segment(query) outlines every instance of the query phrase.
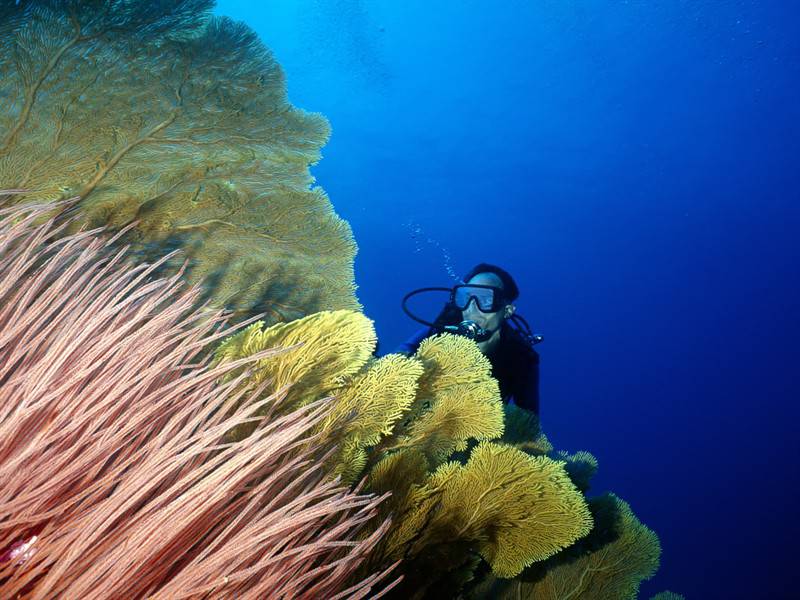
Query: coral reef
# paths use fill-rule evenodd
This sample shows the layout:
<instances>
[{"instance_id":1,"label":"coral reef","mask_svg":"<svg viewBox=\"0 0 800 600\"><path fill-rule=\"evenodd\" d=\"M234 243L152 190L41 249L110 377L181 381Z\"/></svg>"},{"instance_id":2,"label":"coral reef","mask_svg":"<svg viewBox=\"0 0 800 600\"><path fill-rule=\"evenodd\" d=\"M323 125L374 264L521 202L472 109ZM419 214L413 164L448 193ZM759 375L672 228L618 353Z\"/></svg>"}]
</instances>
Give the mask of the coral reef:
<instances>
[{"instance_id":1,"label":"coral reef","mask_svg":"<svg viewBox=\"0 0 800 600\"><path fill-rule=\"evenodd\" d=\"M295 322L267 327L257 322L222 343L215 356L220 365L272 347L280 350L257 364L247 386L270 382L264 393L277 393L292 378L296 383L283 393L297 406L333 395L335 416L318 433L321 439L339 439L342 449L328 469L331 474L346 474L352 482L359 474L366 474L366 489L379 494L392 493L379 509L383 516L394 516L393 524L367 559L368 568L379 569L401 559L404 580L397 590L397 595L421 597L440 589L452 591L467 581L481 556L499 577L512 577L534 562L546 559L590 532L591 518L585 500L570 479L563 460L531 455L509 445L491 441L502 437L504 413L497 383L491 376L489 363L472 341L453 335L437 336L424 341L413 358L391 355L376 360L371 354L375 344L369 320L357 312L335 311L310 316ZM250 432L241 428L231 433L236 440Z\"/></svg>"},{"instance_id":2,"label":"coral reef","mask_svg":"<svg viewBox=\"0 0 800 600\"><path fill-rule=\"evenodd\" d=\"M488 361L470 340L448 335L427 339L413 357L374 357L375 331L353 295L353 237L309 172L330 132L325 119L290 106L281 69L250 29L210 15L210 0L22 0L0 3L0 190L7 207L0 215L0 578L2 596L76 597L161 596L170 597L361 597L375 590L398 560L405 579L391 591L399 597L630 599L658 566L659 541L616 495L585 498L598 463L589 452L557 453L531 414L502 404ZM229 308L241 331L220 330L220 307ZM116 233L109 240L88 225ZM181 281L194 286L179 295Z\"/></svg>"},{"instance_id":3,"label":"coral reef","mask_svg":"<svg viewBox=\"0 0 800 600\"><path fill-rule=\"evenodd\" d=\"M388 558L404 558L408 564L404 568L415 574L407 578L417 592L452 570L458 573L467 557L463 550L477 551L487 562L498 577L514 577L526 566L552 555L586 534L592 524L582 496L578 494L560 464L545 457L530 457L512 447L484 441L474 449L465 465L454 461L445 464L401 494L389 488L382 470L371 481L373 491L390 491L399 498L390 505L396 507L396 524L376 551Z\"/></svg>"},{"instance_id":4,"label":"coral reef","mask_svg":"<svg viewBox=\"0 0 800 600\"><path fill-rule=\"evenodd\" d=\"M289 321L326 308L359 308L354 295L353 260L356 248L348 224L336 216L324 192L314 184L307 167L318 160L330 128L323 117L293 108L287 100L283 72L256 35L243 24L210 15L210 0L123 1L119 0L23 0L0 5L0 189L24 189L30 192L6 199L16 202L61 200L79 196L77 225L104 226L116 230L135 222L124 238L138 259L153 260L179 247L183 253L167 263L172 274L188 259L185 276L191 283L203 282L202 298L235 311L235 320L262 312L267 322Z\"/></svg>"},{"instance_id":5,"label":"coral reef","mask_svg":"<svg viewBox=\"0 0 800 600\"><path fill-rule=\"evenodd\" d=\"M295 322L268 327L258 322L220 344L217 361L237 360L272 347L278 352L259 362L248 386L271 380L272 391L283 390L290 379L297 382L285 392L297 407L324 397L334 396L332 416L318 432L321 439L338 439L341 449L328 464L328 471L353 482L365 474L367 491L391 495L379 508L381 515L394 520L366 561L373 570L400 560L404 579L395 590L397 597L465 596L472 598L511 597L541 599L576 597L601 600L635 598L640 582L656 572L660 548L656 535L637 520L627 504L612 494L584 499L599 463L590 453L555 451L540 429L537 417L526 411L500 403L497 383L491 378L488 362L474 343L462 337L443 335L426 339L412 358L393 355L373 359L374 338L368 318L348 310L316 314ZM234 435L237 440L249 433L240 428Z\"/></svg>"},{"instance_id":6,"label":"coral reef","mask_svg":"<svg viewBox=\"0 0 800 600\"><path fill-rule=\"evenodd\" d=\"M255 364L271 355L271 350L211 368L202 354L207 345L232 331L222 328L219 312L192 310L199 289L180 292L180 272L169 279L151 277L158 264L125 266L123 253L93 230L56 239L56 224L43 219L50 204L0 210L0 427L0 597L101 598L163 597L167 598L364 597L385 579L386 571L358 578L353 575L389 526L374 520L381 497L360 495L324 478L323 463L331 444L312 439L314 430L331 415L331 403L325 400L282 413L237 442L223 443L225 432L251 419L262 406L283 407L281 396L238 392Z\"/></svg>"},{"instance_id":7,"label":"coral reef","mask_svg":"<svg viewBox=\"0 0 800 600\"><path fill-rule=\"evenodd\" d=\"M414 357L372 355L376 339L369 319L353 311L329 311L269 327L258 321L231 335L218 330L220 313L193 309L199 290L177 295L181 272L168 279L152 279L159 264L126 266L115 246L92 230L57 239L54 220L36 227L49 205L4 210L0 232L0 266L7 275L0 284L0 589L3 593L90 596L166 594L171 597L254 597L277 594L337 597L366 595L399 560L404 578L392 592L399 597L454 596L474 598L632 598L658 565L659 541L615 495L583 499L598 463L590 454L555 452L531 415L502 405L485 357L469 339L447 335L427 339ZM351 483L362 477L366 498L339 486L337 476ZM212 356L202 354L211 341L224 338Z\"/></svg>"}]
</instances>

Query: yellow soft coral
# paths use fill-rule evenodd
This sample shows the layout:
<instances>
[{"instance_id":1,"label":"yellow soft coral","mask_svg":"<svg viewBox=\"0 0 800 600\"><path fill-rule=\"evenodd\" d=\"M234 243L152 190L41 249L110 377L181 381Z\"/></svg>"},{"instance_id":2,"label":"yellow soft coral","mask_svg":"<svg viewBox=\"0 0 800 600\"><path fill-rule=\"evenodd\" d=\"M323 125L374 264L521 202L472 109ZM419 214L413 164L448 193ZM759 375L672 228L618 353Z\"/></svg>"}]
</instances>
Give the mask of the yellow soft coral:
<instances>
[{"instance_id":1,"label":"yellow soft coral","mask_svg":"<svg viewBox=\"0 0 800 600\"><path fill-rule=\"evenodd\" d=\"M427 518L427 511L433 508L437 498L432 498L425 485L430 475L428 460L420 450L413 448L406 448L385 454L371 469L367 481L367 489L373 493L382 494L391 491L391 496L379 507L384 516L393 515L394 519L390 530L380 544L376 553L370 558L375 565L403 558L408 550L407 543L418 535ZM427 510L419 509L424 501Z\"/></svg>"},{"instance_id":2,"label":"yellow soft coral","mask_svg":"<svg viewBox=\"0 0 800 600\"><path fill-rule=\"evenodd\" d=\"M658 566L660 547L657 536L638 521L628 504L611 493L590 500L589 504L597 526L589 536L571 548L543 563L535 565L518 579L507 581L489 579L470 593L470 598L490 599L549 600L630 600L636 598L640 582L652 576Z\"/></svg>"},{"instance_id":3,"label":"yellow soft coral","mask_svg":"<svg viewBox=\"0 0 800 600\"><path fill-rule=\"evenodd\" d=\"M491 377L491 363L481 352L474 342L464 337L451 334L443 334L427 338L420 345L414 357L424 363L426 372L420 383L420 396L424 398L437 396L444 392L464 386L478 385L483 386L495 382Z\"/></svg>"},{"instance_id":4,"label":"yellow soft coral","mask_svg":"<svg viewBox=\"0 0 800 600\"><path fill-rule=\"evenodd\" d=\"M416 447L424 452L434 467L447 459L454 451L466 449L468 439L487 440L499 437L503 432L503 409L497 382L491 376L491 365L474 342L463 337L447 334L426 339L413 357L424 365L424 373L420 379L417 399L407 420L398 430L398 439L395 448Z\"/></svg>"},{"instance_id":5,"label":"yellow soft coral","mask_svg":"<svg viewBox=\"0 0 800 600\"><path fill-rule=\"evenodd\" d=\"M216 356L218 360L231 360L248 356L270 348L283 349L281 353L260 360L252 370L251 382L258 383L266 379L271 379L273 389L280 389L287 385L296 384L293 393L297 399L307 401L316 399L341 385L346 378L354 375L365 365L371 356L376 343L375 331L371 321L361 313L347 310L319 312L289 323L280 323L264 329L264 322L254 323L239 333L225 340L217 349Z\"/></svg>"},{"instance_id":6,"label":"yellow soft coral","mask_svg":"<svg viewBox=\"0 0 800 600\"><path fill-rule=\"evenodd\" d=\"M337 436L341 441L343 448L334 472L341 475L344 481L353 482L366 464L367 458L366 448L375 445L385 436L391 434L392 428L414 401L417 381L424 371L420 362L400 355L393 354L369 362L366 369L351 378L335 393L336 399L330 415L320 428L324 434Z\"/></svg>"},{"instance_id":7,"label":"yellow soft coral","mask_svg":"<svg viewBox=\"0 0 800 600\"><path fill-rule=\"evenodd\" d=\"M546 559L588 533L592 520L583 496L570 477L584 488L597 465L589 453L540 455L551 448L534 419L518 414L506 438L528 450L489 441L503 435L503 408L489 362L470 339L442 334L425 341L413 358L392 354L376 360L371 354L375 341L373 325L364 315L349 311L330 311L266 328L256 323L224 342L217 351L216 360L233 360L272 348L277 351L256 363L249 385L269 382L270 391L289 387L289 406L330 396L329 412L315 430L320 439L335 437L340 450L328 460L330 473L353 483L365 470L367 491L392 494L381 508L383 516L392 516L394 522L367 562L371 569L405 558L407 588L422 593L432 585L464 585L474 568L476 552L485 558L497 577L512 577L532 563ZM457 455L466 463L445 461ZM467 451L469 441L478 445Z\"/></svg>"},{"instance_id":8,"label":"yellow soft coral","mask_svg":"<svg viewBox=\"0 0 800 600\"><path fill-rule=\"evenodd\" d=\"M587 534L591 527L592 521L584 499L568 478L561 464L544 457L532 457L507 445L485 442L474 448L467 464L449 463L441 467L430 479L426 486L440 493L440 505L422 538L471 539L479 541L479 550L498 577L512 577L533 562L543 560Z\"/></svg>"},{"instance_id":9,"label":"yellow soft coral","mask_svg":"<svg viewBox=\"0 0 800 600\"><path fill-rule=\"evenodd\" d=\"M288 388L286 407L296 407L324 397L342 385L343 381L356 374L369 361L376 342L375 332L371 321L362 314L354 311L342 310L320 312L289 323L282 323L266 328L262 322L255 323L221 343L215 354L215 361L235 360L269 349L281 350L260 360L250 368L252 372L247 385L254 386L268 379L270 383L268 391L278 391ZM232 434L233 439L242 439L254 430L256 423L249 423L238 427Z\"/></svg>"}]
</instances>

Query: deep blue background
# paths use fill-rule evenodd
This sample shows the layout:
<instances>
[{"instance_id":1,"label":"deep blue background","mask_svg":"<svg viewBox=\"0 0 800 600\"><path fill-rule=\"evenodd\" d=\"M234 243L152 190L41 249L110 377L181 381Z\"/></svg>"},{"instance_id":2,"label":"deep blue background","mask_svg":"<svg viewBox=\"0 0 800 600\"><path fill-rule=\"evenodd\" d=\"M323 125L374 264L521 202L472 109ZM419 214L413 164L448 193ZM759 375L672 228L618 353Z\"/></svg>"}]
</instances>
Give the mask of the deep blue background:
<instances>
[{"instance_id":1,"label":"deep blue background","mask_svg":"<svg viewBox=\"0 0 800 600\"><path fill-rule=\"evenodd\" d=\"M523 292L518 308L547 338L541 346L543 425L558 449L592 451L601 464L592 492L615 490L662 539L662 566L655 578L643 585L642 599L667 588L693 598L794 598L800 498L798 494L798 390L800 182L800 4L793 2L664 2L412 0L288 0L257 8L251 2L222 0L217 12L248 22L274 51L287 73L290 100L299 107L326 114L334 133L314 174L352 227L360 248L356 268L359 296L381 337L381 351L389 351L416 328L398 308L404 292L425 285L452 285L448 267L460 273L479 261L499 262L517 277Z\"/></svg>"}]
</instances>

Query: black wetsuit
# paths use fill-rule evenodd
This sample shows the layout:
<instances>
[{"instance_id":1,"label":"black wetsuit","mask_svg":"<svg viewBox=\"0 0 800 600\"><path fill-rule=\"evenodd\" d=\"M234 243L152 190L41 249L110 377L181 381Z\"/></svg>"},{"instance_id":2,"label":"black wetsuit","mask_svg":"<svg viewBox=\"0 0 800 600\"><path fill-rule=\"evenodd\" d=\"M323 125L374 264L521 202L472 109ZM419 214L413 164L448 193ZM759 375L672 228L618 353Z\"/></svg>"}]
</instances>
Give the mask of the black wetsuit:
<instances>
[{"instance_id":1,"label":"black wetsuit","mask_svg":"<svg viewBox=\"0 0 800 600\"><path fill-rule=\"evenodd\" d=\"M498 381L503 402L513 399L514 404L539 415L539 355L514 329L504 322L500 334L500 339L494 349L486 355L492 365L492 375ZM439 332L437 328L427 327L420 330L411 338L397 349L397 352L409 355L413 354L424 339Z\"/></svg>"}]
</instances>

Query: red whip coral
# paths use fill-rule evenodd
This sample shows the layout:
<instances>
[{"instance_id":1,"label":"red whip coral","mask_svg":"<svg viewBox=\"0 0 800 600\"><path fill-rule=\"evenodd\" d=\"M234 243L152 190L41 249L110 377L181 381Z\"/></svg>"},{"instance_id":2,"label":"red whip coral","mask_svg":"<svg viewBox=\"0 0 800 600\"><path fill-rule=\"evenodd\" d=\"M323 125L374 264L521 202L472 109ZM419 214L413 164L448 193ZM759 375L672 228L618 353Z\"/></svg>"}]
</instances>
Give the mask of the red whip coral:
<instances>
[{"instance_id":1,"label":"red whip coral","mask_svg":"<svg viewBox=\"0 0 800 600\"><path fill-rule=\"evenodd\" d=\"M225 597L364 597L387 573L375 574L345 589L355 570L386 529L385 525L366 538L354 541L382 498L360 495L325 480L318 460L329 448L310 451L309 432L330 411L324 399L285 415L262 421L253 435L234 443L224 443L225 433L266 406L281 406L281 393L259 400L258 390L242 398L240 381L248 371L222 385L218 382L229 372L274 354L275 349L211 368L205 350L210 342L226 334L221 313L195 308L199 289L181 290L180 274L166 280L150 276L159 264L131 266L124 262L125 250L116 250L93 229L57 239L57 225L45 218L49 207L0 208L0 446L0 596L40 598Z\"/></svg>"}]
</instances>

